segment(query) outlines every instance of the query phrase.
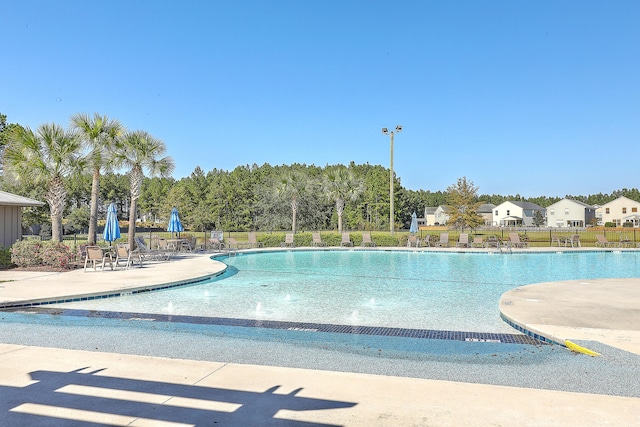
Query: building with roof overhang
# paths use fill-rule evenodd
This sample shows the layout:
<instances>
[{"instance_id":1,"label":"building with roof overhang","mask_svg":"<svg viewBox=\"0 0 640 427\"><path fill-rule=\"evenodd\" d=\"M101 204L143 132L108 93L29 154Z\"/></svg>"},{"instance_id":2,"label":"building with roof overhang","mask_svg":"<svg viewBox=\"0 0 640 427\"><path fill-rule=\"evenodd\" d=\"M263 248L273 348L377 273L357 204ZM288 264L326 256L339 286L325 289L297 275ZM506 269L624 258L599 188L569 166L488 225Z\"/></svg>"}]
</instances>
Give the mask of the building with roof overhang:
<instances>
[{"instance_id":1,"label":"building with roof overhang","mask_svg":"<svg viewBox=\"0 0 640 427\"><path fill-rule=\"evenodd\" d=\"M533 219L536 211L540 212L544 216L546 212L544 208L531 202L511 201L505 201L493 209L493 226L508 227L530 226L534 226Z\"/></svg>"},{"instance_id":2,"label":"building with roof overhang","mask_svg":"<svg viewBox=\"0 0 640 427\"><path fill-rule=\"evenodd\" d=\"M6 248L11 246L22 237L22 207L39 207L45 205L45 203L32 199L6 192L0 190L0 246Z\"/></svg>"}]
</instances>

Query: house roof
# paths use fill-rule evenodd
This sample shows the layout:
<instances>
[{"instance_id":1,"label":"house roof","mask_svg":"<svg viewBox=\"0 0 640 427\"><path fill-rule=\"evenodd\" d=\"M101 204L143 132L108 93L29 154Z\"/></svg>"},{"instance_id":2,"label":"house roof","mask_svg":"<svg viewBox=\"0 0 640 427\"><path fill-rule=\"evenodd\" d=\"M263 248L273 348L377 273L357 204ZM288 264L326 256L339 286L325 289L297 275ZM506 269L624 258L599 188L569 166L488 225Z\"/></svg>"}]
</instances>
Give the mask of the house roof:
<instances>
[{"instance_id":1,"label":"house roof","mask_svg":"<svg viewBox=\"0 0 640 427\"><path fill-rule=\"evenodd\" d=\"M586 203L579 201L571 199L566 199L571 201L583 206L583 207L587 208L594 209L595 207Z\"/></svg>"},{"instance_id":2,"label":"house roof","mask_svg":"<svg viewBox=\"0 0 640 427\"><path fill-rule=\"evenodd\" d=\"M566 201L574 203L579 205L585 208L594 209L595 209L595 207L586 203L576 200L568 198L565 198L561 200L548 206L547 209L551 208L560 203Z\"/></svg>"},{"instance_id":3,"label":"house roof","mask_svg":"<svg viewBox=\"0 0 640 427\"><path fill-rule=\"evenodd\" d=\"M513 201L509 201L509 203L511 203L523 209L541 210L545 209L536 204L529 202Z\"/></svg>"},{"instance_id":4,"label":"house roof","mask_svg":"<svg viewBox=\"0 0 640 427\"><path fill-rule=\"evenodd\" d=\"M478 213L492 213L494 208L496 207L496 205L489 203L487 204L482 204L477 208Z\"/></svg>"},{"instance_id":5,"label":"house roof","mask_svg":"<svg viewBox=\"0 0 640 427\"><path fill-rule=\"evenodd\" d=\"M437 209L437 207L425 207L425 214L434 214Z\"/></svg>"},{"instance_id":6,"label":"house roof","mask_svg":"<svg viewBox=\"0 0 640 427\"><path fill-rule=\"evenodd\" d=\"M10 193L2 191L0 191L0 205L7 206L22 206L20 207L32 206L36 207L45 205L45 203L32 199Z\"/></svg>"}]
</instances>

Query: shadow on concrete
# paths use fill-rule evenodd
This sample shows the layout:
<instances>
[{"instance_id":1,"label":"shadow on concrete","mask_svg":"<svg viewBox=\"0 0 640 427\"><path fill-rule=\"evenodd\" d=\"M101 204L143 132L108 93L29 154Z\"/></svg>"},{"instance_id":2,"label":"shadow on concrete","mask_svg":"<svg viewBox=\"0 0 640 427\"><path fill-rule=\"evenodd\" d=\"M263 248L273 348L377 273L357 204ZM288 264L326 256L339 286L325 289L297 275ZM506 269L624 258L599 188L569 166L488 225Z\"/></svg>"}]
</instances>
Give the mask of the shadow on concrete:
<instances>
[{"instance_id":1,"label":"shadow on concrete","mask_svg":"<svg viewBox=\"0 0 640 427\"><path fill-rule=\"evenodd\" d=\"M30 373L31 380L38 381L25 387L0 386L0 424L8 426L75 426L128 425L136 419L143 419L148 422L172 422L198 426L273 426L298 427L331 426L335 425L274 418L279 410L302 411L348 408L355 406L355 402L345 402L296 396L302 387L288 394L277 394L278 386L274 386L263 392L254 392L193 385L187 385L95 375L103 370L87 371L88 367L69 372L35 371Z\"/></svg>"}]
</instances>

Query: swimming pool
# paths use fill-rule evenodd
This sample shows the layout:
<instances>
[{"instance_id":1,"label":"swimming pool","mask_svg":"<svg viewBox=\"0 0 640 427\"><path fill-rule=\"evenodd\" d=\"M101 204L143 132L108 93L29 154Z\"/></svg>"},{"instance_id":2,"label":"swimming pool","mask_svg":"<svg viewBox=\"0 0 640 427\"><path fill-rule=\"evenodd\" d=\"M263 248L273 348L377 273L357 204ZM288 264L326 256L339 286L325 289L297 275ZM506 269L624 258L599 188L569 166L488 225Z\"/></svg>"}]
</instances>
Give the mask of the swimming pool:
<instances>
[{"instance_id":1,"label":"swimming pool","mask_svg":"<svg viewBox=\"0 0 640 427\"><path fill-rule=\"evenodd\" d=\"M509 289L526 284L549 281L617 277L640 277L640 252L577 252L517 253L501 255L493 253L456 253L412 251L342 251L318 250L314 251L284 251L257 253L241 253L234 257L217 258L229 265L226 275L196 285L149 293L107 299L60 304L53 307L116 312L157 313L176 316L181 315L345 325L505 333L515 333L513 329L500 320L498 306L500 295Z\"/></svg>"}]
</instances>

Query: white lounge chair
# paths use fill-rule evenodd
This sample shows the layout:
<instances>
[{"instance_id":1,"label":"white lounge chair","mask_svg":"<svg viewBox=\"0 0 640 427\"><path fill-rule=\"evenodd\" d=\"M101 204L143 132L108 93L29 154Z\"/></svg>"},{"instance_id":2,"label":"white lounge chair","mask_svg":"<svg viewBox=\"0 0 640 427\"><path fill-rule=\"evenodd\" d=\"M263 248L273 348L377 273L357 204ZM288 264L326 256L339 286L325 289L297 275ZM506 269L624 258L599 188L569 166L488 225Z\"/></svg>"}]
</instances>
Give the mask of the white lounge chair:
<instances>
[{"instance_id":1,"label":"white lounge chair","mask_svg":"<svg viewBox=\"0 0 640 427\"><path fill-rule=\"evenodd\" d=\"M341 246L353 246L353 243L350 238L350 233L346 232L343 232L342 235Z\"/></svg>"},{"instance_id":2,"label":"white lounge chair","mask_svg":"<svg viewBox=\"0 0 640 427\"><path fill-rule=\"evenodd\" d=\"M509 242L511 246L511 247L520 248L526 248L529 246L527 241L521 241L518 233L509 233Z\"/></svg>"},{"instance_id":3,"label":"white lounge chair","mask_svg":"<svg viewBox=\"0 0 640 427\"><path fill-rule=\"evenodd\" d=\"M461 233L458 240L457 245L457 247L463 247L468 248L469 246L469 235L466 233Z\"/></svg>"},{"instance_id":4,"label":"white lounge chair","mask_svg":"<svg viewBox=\"0 0 640 427\"><path fill-rule=\"evenodd\" d=\"M441 233L440 236L440 240L434 244L436 245L434 246L441 247L449 247L449 234L447 233Z\"/></svg>"},{"instance_id":5,"label":"white lounge chair","mask_svg":"<svg viewBox=\"0 0 640 427\"><path fill-rule=\"evenodd\" d=\"M263 243L257 241L256 233L254 232L249 232L248 235L248 240L250 247L254 248L257 247L262 247L263 245Z\"/></svg>"},{"instance_id":6,"label":"white lounge chair","mask_svg":"<svg viewBox=\"0 0 640 427\"><path fill-rule=\"evenodd\" d=\"M361 246L366 247L366 246L370 246L374 247L377 245L376 244L371 238L371 234L369 233L363 233L362 236L362 241Z\"/></svg>"},{"instance_id":7,"label":"white lounge chair","mask_svg":"<svg viewBox=\"0 0 640 427\"><path fill-rule=\"evenodd\" d=\"M312 235L312 246L316 247L321 246L326 246L326 243L322 241L322 240L321 236L319 232L313 232Z\"/></svg>"},{"instance_id":8,"label":"white lounge chair","mask_svg":"<svg viewBox=\"0 0 640 427\"><path fill-rule=\"evenodd\" d=\"M294 234L292 233L287 233L285 236L285 241L281 243L281 247L295 247L294 238Z\"/></svg>"},{"instance_id":9,"label":"white lounge chair","mask_svg":"<svg viewBox=\"0 0 640 427\"><path fill-rule=\"evenodd\" d=\"M165 260L169 260L169 252L161 249L155 250L149 249L145 242L143 238L139 236L135 236L134 240L136 244L136 248L139 252L141 256L144 261L153 260L160 261Z\"/></svg>"},{"instance_id":10,"label":"white lounge chair","mask_svg":"<svg viewBox=\"0 0 640 427\"><path fill-rule=\"evenodd\" d=\"M596 234L596 246L605 247L614 247L618 246L618 243L614 242L610 242L605 236L600 234Z\"/></svg>"}]
</instances>

